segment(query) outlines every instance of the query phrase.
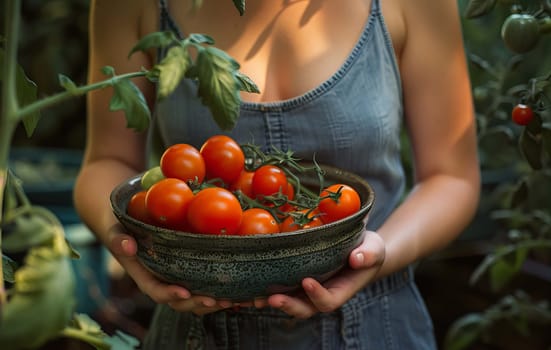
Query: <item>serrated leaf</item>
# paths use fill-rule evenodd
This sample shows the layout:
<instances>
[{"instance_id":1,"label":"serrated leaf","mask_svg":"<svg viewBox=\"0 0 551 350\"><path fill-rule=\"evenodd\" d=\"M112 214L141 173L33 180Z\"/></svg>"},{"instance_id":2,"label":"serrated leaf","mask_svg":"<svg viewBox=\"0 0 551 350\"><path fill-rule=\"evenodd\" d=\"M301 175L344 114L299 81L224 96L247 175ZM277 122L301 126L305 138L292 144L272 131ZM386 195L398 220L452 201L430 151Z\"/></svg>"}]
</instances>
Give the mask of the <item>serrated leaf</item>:
<instances>
[{"instance_id":1,"label":"serrated leaf","mask_svg":"<svg viewBox=\"0 0 551 350\"><path fill-rule=\"evenodd\" d=\"M205 34L195 33L191 33L189 36L189 40L194 43L199 44L203 44L214 45L215 41L211 36Z\"/></svg>"},{"instance_id":2,"label":"serrated leaf","mask_svg":"<svg viewBox=\"0 0 551 350\"><path fill-rule=\"evenodd\" d=\"M3 280L9 283L14 283L15 279L14 274L18 267L18 264L13 260L7 256L2 254Z\"/></svg>"},{"instance_id":3,"label":"serrated leaf","mask_svg":"<svg viewBox=\"0 0 551 350\"><path fill-rule=\"evenodd\" d=\"M155 68L158 72L158 86L157 97L162 100L171 94L177 87L185 75L187 70L191 64L191 59L187 50L181 46L176 46L169 49L166 56L163 59Z\"/></svg>"},{"instance_id":4,"label":"serrated leaf","mask_svg":"<svg viewBox=\"0 0 551 350\"><path fill-rule=\"evenodd\" d=\"M465 16L467 19L471 19L483 16L491 12L496 4L496 0L470 0L467 5L465 12Z\"/></svg>"},{"instance_id":5,"label":"serrated leaf","mask_svg":"<svg viewBox=\"0 0 551 350\"><path fill-rule=\"evenodd\" d=\"M245 0L233 0L233 2L236 8L239 12L240 15L243 16L245 12Z\"/></svg>"},{"instance_id":6,"label":"serrated leaf","mask_svg":"<svg viewBox=\"0 0 551 350\"><path fill-rule=\"evenodd\" d=\"M125 114L127 122L127 127L139 131L144 131L149 125L151 114L143 93L137 87L131 80L122 80L113 85L114 92L109 105L111 111L117 111L122 110Z\"/></svg>"},{"instance_id":7,"label":"serrated leaf","mask_svg":"<svg viewBox=\"0 0 551 350\"><path fill-rule=\"evenodd\" d=\"M131 50L128 55L128 57L132 56L135 52L140 51L146 51L152 48L161 48L169 46L173 44L178 40L175 34L171 31L164 31L162 32L154 32L146 35L138 41L138 42Z\"/></svg>"},{"instance_id":8,"label":"serrated leaf","mask_svg":"<svg viewBox=\"0 0 551 350\"><path fill-rule=\"evenodd\" d=\"M22 67L18 65L15 73L18 104L21 106L26 106L36 101L38 97L38 90L36 84L27 77ZM32 136L40 118L40 112L36 112L24 117L22 121L25 130L28 137ZM3 74L3 66L5 63L5 51L0 47L0 81L4 79Z\"/></svg>"},{"instance_id":9,"label":"serrated leaf","mask_svg":"<svg viewBox=\"0 0 551 350\"><path fill-rule=\"evenodd\" d=\"M530 132L528 128L524 128L519 139L519 147L522 154L532 169L539 170L542 166L542 148L541 137L540 139L535 135Z\"/></svg>"},{"instance_id":10,"label":"serrated leaf","mask_svg":"<svg viewBox=\"0 0 551 350\"><path fill-rule=\"evenodd\" d=\"M484 319L482 315L477 313L470 313L458 319L451 325L446 334L444 341L445 346L443 347L447 350L457 350L468 349L481 335L484 328Z\"/></svg>"},{"instance_id":11,"label":"serrated leaf","mask_svg":"<svg viewBox=\"0 0 551 350\"><path fill-rule=\"evenodd\" d=\"M59 82L62 87L66 90L71 93L75 93L75 91L77 88L76 84L68 77L62 74L59 74L58 77Z\"/></svg>"},{"instance_id":12,"label":"serrated leaf","mask_svg":"<svg viewBox=\"0 0 551 350\"><path fill-rule=\"evenodd\" d=\"M198 94L202 101L210 110L215 121L222 130L229 130L234 127L239 115L240 99L240 84L236 76L236 72L239 68L239 64L232 58L224 52L214 47L208 47L199 51L196 63L199 85Z\"/></svg>"},{"instance_id":13,"label":"serrated leaf","mask_svg":"<svg viewBox=\"0 0 551 350\"><path fill-rule=\"evenodd\" d=\"M251 93L260 93L260 91L258 87L254 82L254 81L244 74L240 72L236 72L236 77L240 85L240 90L243 91Z\"/></svg>"}]
</instances>

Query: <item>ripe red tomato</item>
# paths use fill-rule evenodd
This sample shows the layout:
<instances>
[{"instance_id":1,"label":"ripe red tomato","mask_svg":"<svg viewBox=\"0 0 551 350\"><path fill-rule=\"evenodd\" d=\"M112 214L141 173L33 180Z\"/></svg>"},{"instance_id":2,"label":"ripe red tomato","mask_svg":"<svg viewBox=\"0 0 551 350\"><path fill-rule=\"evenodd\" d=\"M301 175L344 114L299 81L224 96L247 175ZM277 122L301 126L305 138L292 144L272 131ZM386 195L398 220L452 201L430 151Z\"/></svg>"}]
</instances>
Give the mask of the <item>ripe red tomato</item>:
<instances>
[{"instance_id":1,"label":"ripe red tomato","mask_svg":"<svg viewBox=\"0 0 551 350\"><path fill-rule=\"evenodd\" d=\"M188 221L193 231L198 233L213 234L222 234L231 235L236 233L241 222L242 216L242 210L239 202L233 193L226 189L219 187L208 187L198 192L190 203L187 214Z\"/></svg>"},{"instance_id":2,"label":"ripe red tomato","mask_svg":"<svg viewBox=\"0 0 551 350\"><path fill-rule=\"evenodd\" d=\"M288 181L285 172L280 168L274 165L263 165L256 170L253 177L252 186L253 193L255 197L261 199L266 196L276 195L279 192L285 193L287 191Z\"/></svg>"},{"instance_id":3,"label":"ripe red tomato","mask_svg":"<svg viewBox=\"0 0 551 350\"><path fill-rule=\"evenodd\" d=\"M301 229L306 229L320 226L324 225L320 218L318 210L313 210L308 213L309 209L303 209L298 212L304 215L297 217L291 215L287 216L280 224L280 232L290 232L295 231Z\"/></svg>"},{"instance_id":4,"label":"ripe red tomato","mask_svg":"<svg viewBox=\"0 0 551 350\"><path fill-rule=\"evenodd\" d=\"M177 178L187 182L191 182L196 181L200 183L204 180L206 170L204 159L198 150L194 147L192 145L180 143L181 144L174 144L166 149L160 159L160 167L165 177L170 178Z\"/></svg>"},{"instance_id":5,"label":"ripe red tomato","mask_svg":"<svg viewBox=\"0 0 551 350\"><path fill-rule=\"evenodd\" d=\"M273 234L279 232L279 225L278 223L269 211L261 208L251 208L244 211L242 216L242 220L237 233L239 235L262 234Z\"/></svg>"},{"instance_id":6,"label":"ripe red tomato","mask_svg":"<svg viewBox=\"0 0 551 350\"><path fill-rule=\"evenodd\" d=\"M205 162L206 168L206 177L209 179L220 178L227 186L237 179L243 170L245 165L245 157L243 151L238 143L228 136L224 135L216 135L209 138L201 147L200 152Z\"/></svg>"},{"instance_id":7,"label":"ripe red tomato","mask_svg":"<svg viewBox=\"0 0 551 350\"><path fill-rule=\"evenodd\" d=\"M194 196L192 191L185 181L174 178L165 178L156 183L147 190L145 201L146 208L155 222L164 227L175 229L180 229L186 226L186 214L190 203Z\"/></svg>"},{"instance_id":8,"label":"ripe red tomato","mask_svg":"<svg viewBox=\"0 0 551 350\"><path fill-rule=\"evenodd\" d=\"M239 176L230 186L230 190L233 192L240 190L242 193L250 198L253 198L252 184L252 180L255 172L251 171L243 170Z\"/></svg>"},{"instance_id":9,"label":"ripe red tomato","mask_svg":"<svg viewBox=\"0 0 551 350\"><path fill-rule=\"evenodd\" d=\"M516 124L524 126L529 124L532 120L534 116L532 108L530 106L523 104L518 104L513 108L512 113L512 119Z\"/></svg>"},{"instance_id":10,"label":"ripe red tomato","mask_svg":"<svg viewBox=\"0 0 551 350\"><path fill-rule=\"evenodd\" d=\"M360 196L354 188L344 184L333 184L323 190L319 196L323 198L318 205L319 210L322 215L320 217L325 224L339 220L355 213L360 209L361 203ZM339 198L333 198L332 196L335 196Z\"/></svg>"},{"instance_id":11,"label":"ripe red tomato","mask_svg":"<svg viewBox=\"0 0 551 350\"><path fill-rule=\"evenodd\" d=\"M146 207L145 202L146 195L147 191L143 190L134 194L130 199L128 203L127 210L127 214L133 218L139 221L149 224L155 224L149 212Z\"/></svg>"}]
</instances>

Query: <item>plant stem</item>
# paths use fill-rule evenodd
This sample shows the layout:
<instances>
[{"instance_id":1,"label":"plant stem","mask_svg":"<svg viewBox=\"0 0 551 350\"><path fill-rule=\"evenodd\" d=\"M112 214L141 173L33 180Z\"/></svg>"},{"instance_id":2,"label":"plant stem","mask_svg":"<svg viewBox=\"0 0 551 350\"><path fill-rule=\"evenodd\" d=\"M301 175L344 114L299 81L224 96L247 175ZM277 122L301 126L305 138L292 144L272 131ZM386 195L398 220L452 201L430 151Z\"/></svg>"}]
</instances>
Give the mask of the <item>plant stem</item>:
<instances>
[{"instance_id":1,"label":"plant stem","mask_svg":"<svg viewBox=\"0 0 551 350\"><path fill-rule=\"evenodd\" d=\"M31 114L58 104L66 100L83 95L93 90L101 89L115 84L120 81L137 77L142 77L146 75L146 72L133 72L130 73L119 75L102 81L87 85L80 86L73 89L60 92L27 105L21 108L17 112L17 117L19 121L24 117Z\"/></svg>"},{"instance_id":2,"label":"plant stem","mask_svg":"<svg viewBox=\"0 0 551 350\"><path fill-rule=\"evenodd\" d=\"M10 146L17 121L16 117L18 106L16 84L17 52L21 2L18 0L8 0L6 4L6 10L4 14L5 20L6 49L3 70L3 76L0 103L1 108L0 113L0 223L2 223L3 199L4 190L6 185L8 161ZM4 282L2 264L0 264L0 296L0 307L6 303L7 299ZM0 225L0 256L2 252L2 230Z\"/></svg>"}]
</instances>

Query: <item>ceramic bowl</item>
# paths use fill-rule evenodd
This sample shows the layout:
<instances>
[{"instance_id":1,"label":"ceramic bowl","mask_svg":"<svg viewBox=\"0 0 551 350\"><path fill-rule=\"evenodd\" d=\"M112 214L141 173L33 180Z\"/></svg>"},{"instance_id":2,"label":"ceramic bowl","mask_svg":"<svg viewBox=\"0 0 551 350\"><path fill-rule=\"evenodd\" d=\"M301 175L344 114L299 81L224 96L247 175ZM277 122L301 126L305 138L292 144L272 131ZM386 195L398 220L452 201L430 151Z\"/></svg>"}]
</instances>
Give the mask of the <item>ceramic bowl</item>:
<instances>
[{"instance_id":1,"label":"ceramic bowl","mask_svg":"<svg viewBox=\"0 0 551 350\"><path fill-rule=\"evenodd\" d=\"M347 264L349 254L363 239L365 222L374 202L374 194L370 185L358 175L335 168L321 165L324 172L324 184L343 183L350 185L358 191L361 199L361 208L356 214L327 225L285 233L266 235L249 235L245 236L211 235L183 232L152 226L136 220L126 214L127 203L132 195L141 189L140 174L118 185L111 194L111 203L114 214L130 234L134 236L138 245L138 258L151 272L164 281L182 285L194 294L211 296L220 299L227 299L235 302L244 301L277 293L291 293L300 288L301 279L312 276L322 282L332 276ZM300 176L301 183L306 186L316 186L318 180L316 176L308 177Z\"/></svg>"}]
</instances>

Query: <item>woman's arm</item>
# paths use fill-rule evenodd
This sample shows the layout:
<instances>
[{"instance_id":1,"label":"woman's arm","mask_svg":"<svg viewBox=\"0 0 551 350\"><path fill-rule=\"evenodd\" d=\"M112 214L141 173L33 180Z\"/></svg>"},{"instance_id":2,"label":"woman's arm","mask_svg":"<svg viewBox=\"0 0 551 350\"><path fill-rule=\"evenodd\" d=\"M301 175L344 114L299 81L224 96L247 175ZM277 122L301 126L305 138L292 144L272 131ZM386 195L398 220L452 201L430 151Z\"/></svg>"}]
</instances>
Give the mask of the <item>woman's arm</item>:
<instances>
[{"instance_id":1,"label":"woman's arm","mask_svg":"<svg viewBox=\"0 0 551 350\"><path fill-rule=\"evenodd\" d=\"M406 31L399 36L404 39L399 58L401 74L403 82L405 116L412 147L415 183L413 190L376 233L368 233L362 245L350 254L350 265L356 270L350 270L332 279L322 286L313 279L304 280L303 285L308 298L292 298L281 295L273 296L268 300L269 304L297 317L310 317L314 312L334 310L343 304L364 286L378 278L397 271L445 246L458 236L471 220L478 205L480 183L473 106L458 11L456 1L411 0L399 0Z\"/></svg>"},{"instance_id":2,"label":"woman's arm","mask_svg":"<svg viewBox=\"0 0 551 350\"><path fill-rule=\"evenodd\" d=\"M82 220L97 236L102 241L140 289L158 303L167 303L181 311L192 311L198 313L212 312L219 309L215 300L205 297L192 297L186 289L175 285L168 285L158 280L143 267L136 258L136 241L125 232L112 213L109 200L110 194L114 186L145 169L145 135L128 128L123 112L109 112L109 102L113 92L110 88L89 93L87 103L87 137L84 161L76 182L74 193L75 206ZM96 0L91 2L90 33L89 82L92 83L107 78L100 72L103 66L113 66L117 74L140 71L142 67L151 68L153 60L148 54L137 52L128 59L128 54L139 39L149 32L156 30L158 9L153 1L137 0ZM147 101L152 105L155 91L153 85L143 78L133 81L143 93Z\"/></svg>"}]
</instances>

